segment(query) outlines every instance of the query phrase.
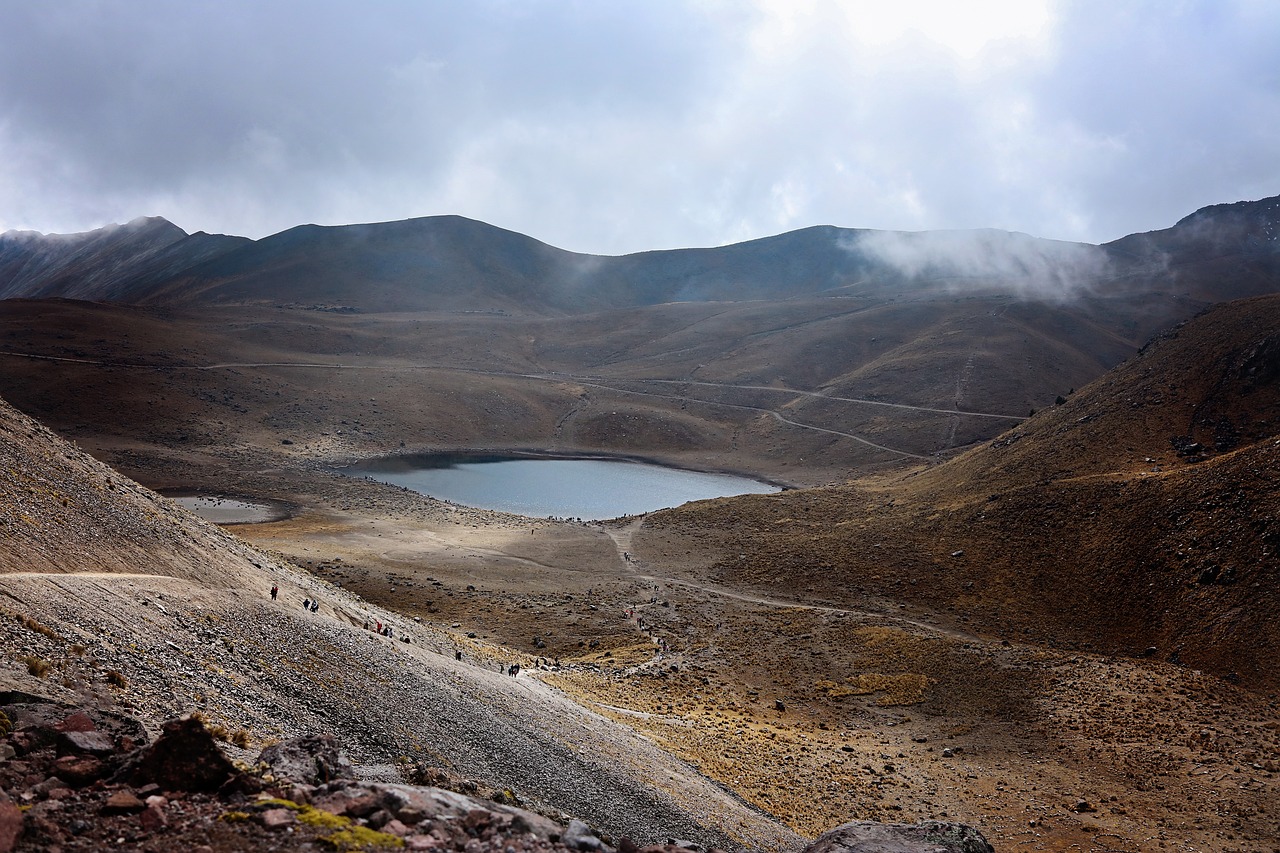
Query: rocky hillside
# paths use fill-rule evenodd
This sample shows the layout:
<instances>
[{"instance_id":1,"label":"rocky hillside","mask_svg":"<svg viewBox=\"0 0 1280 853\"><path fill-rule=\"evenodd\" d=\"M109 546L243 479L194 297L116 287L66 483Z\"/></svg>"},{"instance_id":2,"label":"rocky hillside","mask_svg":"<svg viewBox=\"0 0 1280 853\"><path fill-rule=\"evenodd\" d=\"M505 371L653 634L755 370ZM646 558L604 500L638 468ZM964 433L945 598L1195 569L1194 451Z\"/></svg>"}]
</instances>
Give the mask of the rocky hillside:
<instances>
[{"instance_id":1,"label":"rocky hillside","mask_svg":"<svg viewBox=\"0 0 1280 853\"><path fill-rule=\"evenodd\" d=\"M652 525L696 531L700 543L714 530L726 555L715 566L719 576L734 583L784 589L799 584L839 602L873 596L935 608L984 631L1048 645L1180 662L1265 691L1279 683L1273 664L1280 649L1278 562L1280 498L1280 296L1224 304L1163 336L1114 371L996 439L949 462L883 482L700 504L659 514Z\"/></svg>"}]
</instances>

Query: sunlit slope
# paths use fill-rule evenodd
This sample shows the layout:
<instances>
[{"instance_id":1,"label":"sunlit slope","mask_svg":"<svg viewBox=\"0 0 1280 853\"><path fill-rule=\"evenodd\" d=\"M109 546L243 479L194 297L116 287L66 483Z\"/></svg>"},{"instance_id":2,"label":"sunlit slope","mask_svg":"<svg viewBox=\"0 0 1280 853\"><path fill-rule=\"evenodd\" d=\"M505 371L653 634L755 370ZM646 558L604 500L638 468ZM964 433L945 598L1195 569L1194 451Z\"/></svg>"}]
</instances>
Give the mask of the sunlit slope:
<instances>
[{"instance_id":1,"label":"sunlit slope","mask_svg":"<svg viewBox=\"0 0 1280 853\"><path fill-rule=\"evenodd\" d=\"M4 402L0 405L0 573L79 573L92 572L157 574L186 579L213 587L262 584L276 562L89 457Z\"/></svg>"}]
</instances>

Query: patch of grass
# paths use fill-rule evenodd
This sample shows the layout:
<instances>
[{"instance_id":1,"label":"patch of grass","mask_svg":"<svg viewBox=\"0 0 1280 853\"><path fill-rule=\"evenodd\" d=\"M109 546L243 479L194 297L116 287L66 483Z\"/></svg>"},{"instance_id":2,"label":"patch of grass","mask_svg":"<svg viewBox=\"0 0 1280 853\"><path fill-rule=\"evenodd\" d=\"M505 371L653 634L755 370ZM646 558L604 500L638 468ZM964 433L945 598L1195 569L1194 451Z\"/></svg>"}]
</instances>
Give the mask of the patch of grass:
<instances>
[{"instance_id":1,"label":"patch of grass","mask_svg":"<svg viewBox=\"0 0 1280 853\"><path fill-rule=\"evenodd\" d=\"M846 695L865 695L879 692L883 694L877 699L877 704L884 706L892 706L918 704L924 700L924 692L930 682L926 676L916 673L901 673L892 675L879 673L863 673L850 680L851 685L837 687L829 691L829 695L836 697Z\"/></svg>"},{"instance_id":2,"label":"patch of grass","mask_svg":"<svg viewBox=\"0 0 1280 853\"><path fill-rule=\"evenodd\" d=\"M106 672L105 676L108 683L114 687L121 689L126 689L129 685L127 678L117 670L112 669Z\"/></svg>"},{"instance_id":3,"label":"patch of grass","mask_svg":"<svg viewBox=\"0 0 1280 853\"><path fill-rule=\"evenodd\" d=\"M298 803L287 799L265 797L254 802L256 806L266 808L287 808L295 813L299 822L303 824L321 829L345 830L352 826L352 819L316 809L312 806Z\"/></svg>"},{"instance_id":4,"label":"patch of grass","mask_svg":"<svg viewBox=\"0 0 1280 853\"><path fill-rule=\"evenodd\" d=\"M390 834L376 831L363 826L353 825L347 828L320 839L338 851L346 851L375 848L403 848L405 843L403 839Z\"/></svg>"},{"instance_id":5,"label":"patch of grass","mask_svg":"<svg viewBox=\"0 0 1280 853\"><path fill-rule=\"evenodd\" d=\"M0 711L0 737L6 736L12 732L13 728L11 721L3 711Z\"/></svg>"},{"instance_id":6,"label":"patch of grass","mask_svg":"<svg viewBox=\"0 0 1280 853\"><path fill-rule=\"evenodd\" d=\"M21 625L29 630L55 640L61 640L58 634L52 629L44 625L38 621L30 617L20 614L16 616L17 620Z\"/></svg>"},{"instance_id":7,"label":"patch of grass","mask_svg":"<svg viewBox=\"0 0 1280 853\"><path fill-rule=\"evenodd\" d=\"M35 656L28 656L23 659L27 666L28 672L35 677L42 678L48 673L52 665L49 661L43 659Z\"/></svg>"}]
</instances>

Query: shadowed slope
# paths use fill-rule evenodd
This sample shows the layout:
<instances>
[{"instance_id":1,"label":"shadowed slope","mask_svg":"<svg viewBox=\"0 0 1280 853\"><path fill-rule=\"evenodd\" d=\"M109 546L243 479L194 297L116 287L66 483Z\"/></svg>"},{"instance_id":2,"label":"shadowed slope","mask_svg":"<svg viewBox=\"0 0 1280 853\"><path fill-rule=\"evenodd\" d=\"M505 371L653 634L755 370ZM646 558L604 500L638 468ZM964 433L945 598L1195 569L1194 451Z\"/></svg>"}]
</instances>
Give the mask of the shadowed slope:
<instances>
[{"instance_id":1,"label":"shadowed slope","mask_svg":"<svg viewBox=\"0 0 1280 853\"><path fill-rule=\"evenodd\" d=\"M955 460L879 486L837 487L766 497L709 502L663 513L652 521L656 526L717 532L725 554L714 570L723 579L767 587L807 586L840 602L870 595L942 609L989 632L1107 652L1160 655L1265 689L1278 683L1273 663L1280 650L1280 580L1276 572L1280 522L1280 296L1225 304L1163 337L1136 357L1050 410Z\"/></svg>"}]
</instances>

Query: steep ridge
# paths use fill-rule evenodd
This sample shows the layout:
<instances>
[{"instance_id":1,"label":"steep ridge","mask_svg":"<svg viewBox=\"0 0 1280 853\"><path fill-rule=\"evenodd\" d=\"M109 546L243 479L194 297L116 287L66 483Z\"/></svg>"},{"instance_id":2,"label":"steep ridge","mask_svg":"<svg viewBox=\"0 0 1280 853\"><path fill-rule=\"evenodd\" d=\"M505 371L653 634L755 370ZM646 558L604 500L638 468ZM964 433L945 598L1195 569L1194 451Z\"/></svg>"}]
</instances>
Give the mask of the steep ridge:
<instances>
[{"instance_id":1,"label":"steep ridge","mask_svg":"<svg viewBox=\"0 0 1280 853\"><path fill-rule=\"evenodd\" d=\"M138 294L141 301L244 303L282 302L317 303L369 311L446 310L500 310L569 313L679 302L776 300L816 294L862 295L907 289L922 295L953 288L952 278L970 288L975 277L991 292L1034 291L1050 283L1036 280L1050 266L1090 265L1084 258L1103 259L1095 248L991 231L904 234L819 226L723 247L646 252L618 257L583 255L551 247L526 236L458 216L436 216L396 222L331 227L299 226L191 268L168 284Z\"/></svg>"},{"instance_id":2,"label":"steep ridge","mask_svg":"<svg viewBox=\"0 0 1280 853\"><path fill-rule=\"evenodd\" d=\"M985 632L1070 648L1174 660L1265 691L1280 683L1273 665L1280 648L1280 627L1273 618L1280 601L1276 554L1280 541L1280 296L1224 304L1156 340L1138 356L1000 437L949 462L890 481L707 503L661 513L650 522L656 529L697 530L700 544L718 536L722 553L711 574L724 582L784 590L799 586L841 603L869 596L937 608Z\"/></svg>"},{"instance_id":3,"label":"steep ridge","mask_svg":"<svg viewBox=\"0 0 1280 853\"><path fill-rule=\"evenodd\" d=\"M242 238L200 233L190 235L161 217L150 217L78 234L43 235L32 232L10 232L0 235L0 298L33 298L52 297L91 299L103 301L130 301L133 289L144 288L158 280L163 280L200 261L250 241Z\"/></svg>"},{"instance_id":4,"label":"steep ridge","mask_svg":"<svg viewBox=\"0 0 1280 853\"><path fill-rule=\"evenodd\" d=\"M608 832L660 840L673 835L719 846L745 845L770 850L796 846L800 838L625 729L609 723L529 678L512 679L494 672L492 659L508 652L469 645L467 663L456 661L451 649L459 639L374 607L249 546L188 514L78 451L0 401L0 686L78 704L122 708L155 729L162 719L198 710L229 730L244 729L252 742L329 731L374 772L395 779L394 762L408 760L452 769L551 808L580 816ZM374 618L394 627L397 639L384 638L360 627ZM316 613L297 607L304 595L324 604ZM282 589L278 602L266 594L273 582Z\"/></svg>"}]
</instances>

